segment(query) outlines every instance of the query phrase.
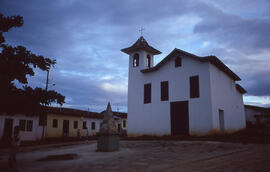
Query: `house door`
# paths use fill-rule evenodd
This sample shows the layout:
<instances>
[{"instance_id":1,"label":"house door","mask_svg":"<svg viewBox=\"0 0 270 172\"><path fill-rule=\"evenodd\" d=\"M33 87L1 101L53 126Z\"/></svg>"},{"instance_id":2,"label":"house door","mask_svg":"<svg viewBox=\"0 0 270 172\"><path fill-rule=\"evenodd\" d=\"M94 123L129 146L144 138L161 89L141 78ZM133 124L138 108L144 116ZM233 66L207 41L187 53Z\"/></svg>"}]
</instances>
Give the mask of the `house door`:
<instances>
[{"instance_id":1,"label":"house door","mask_svg":"<svg viewBox=\"0 0 270 172\"><path fill-rule=\"evenodd\" d=\"M171 122L171 135L189 135L189 120L188 105L188 101L179 101L177 102L171 102L170 104Z\"/></svg>"},{"instance_id":2,"label":"house door","mask_svg":"<svg viewBox=\"0 0 270 172\"><path fill-rule=\"evenodd\" d=\"M118 133L122 132L121 131L121 124L118 124Z\"/></svg>"},{"instance_id":3,"label":"house door","mask_svg":"<svg viewBox=\"0 0 270 172\"><path fill-rule=\"evenodd\" d=\"M7 142L10 142L12 137L13 123L13 119L8 119L10 118L6 119L5 118L4 131L3 136L3 140Z\"/></svg>"},{"instance_id":4,"label":"house door","mask_svg":"<svg viewBox=\"0 0 270 172\"><path fill-rule=\"evenodd\" d=\"M219 110L219 118L220 132L223 133L224 133L224 110Z\"/></svg>"},{"instance_id":5,"label":"house door","mask_svg":"<svg viewBox=\"0 0 270 172\"><path fill-rule=\"evenodd\" d=\"M63 120L63 136L67 137L68 135L69 137L69 120Z\"/></svg>"}]
</instances>

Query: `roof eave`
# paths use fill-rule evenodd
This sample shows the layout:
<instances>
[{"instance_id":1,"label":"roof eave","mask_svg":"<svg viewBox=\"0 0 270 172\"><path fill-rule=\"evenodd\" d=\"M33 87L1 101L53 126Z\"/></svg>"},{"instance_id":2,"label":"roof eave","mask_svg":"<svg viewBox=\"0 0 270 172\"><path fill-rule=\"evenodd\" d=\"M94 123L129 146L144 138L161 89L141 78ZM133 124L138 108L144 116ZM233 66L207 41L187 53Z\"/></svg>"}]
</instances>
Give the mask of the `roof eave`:
<instances>
[{"instance_id":1,"label":"roof eave","mask_svg":"<svg viewBox=\"0 0 270 172\"><path fill-rule=\"evenodd\" d=\"M242 94L248 93L247 92L241 85L237 84L236 85L236 89Z\"/></svg>"},{"instance_id":2,"label":"roof eave","mask_svg":"<svg viewBox=\"0 0 270 172\"><path fill-rule=\"evenodd\" d=\"M142 49L140 50L144 50L154 55L157 55L162 53L158 50L152 47L129 47L127 48L121 49L121 51L127 54L131 54L133 52Z\"/></svg>"}]
</instances>

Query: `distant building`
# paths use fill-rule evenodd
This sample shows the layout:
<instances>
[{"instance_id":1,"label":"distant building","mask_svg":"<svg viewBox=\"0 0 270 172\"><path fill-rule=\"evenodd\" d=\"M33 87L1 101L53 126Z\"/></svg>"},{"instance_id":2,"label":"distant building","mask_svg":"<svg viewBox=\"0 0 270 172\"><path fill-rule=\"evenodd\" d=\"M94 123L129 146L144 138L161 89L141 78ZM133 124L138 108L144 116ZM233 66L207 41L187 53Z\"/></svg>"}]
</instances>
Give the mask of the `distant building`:
<instances>
[{"instance_id":1,"label":"distant building","mask_svg":"<svg viewBox=\"0 0 270 172\"><path fill-rule=\"evenodd\" d=\"M140 37L132 46L121 50L125 53L129 55L128 103L128 136L147 135L202 135L215 133L232 132L245 128L245 116L242 95L246 92L241 86L235 83L241 79L233 72L221 61L217 57L213 56L200 57L176 48L156 66L153 65L154 55L160 54L161 52L150 46L144 38Z\"/></svg>"},{"instance_id":2,"label":"distant building","mask_svg":"<svg viewBox=\"0 0 270 172\"><path fill-rule=\"evenodd\" d=\"M99 113L95 112L91 112L74 109L68 108L58 108L52 107L48 109L47 120L47 127L46 136L47 138L58 137L77 137L78 135L78 131L80 136L85 136L87 132L85 131L87 130L89 131L89 135L92 135L97 134L95 133L99 131L99 126L101 122L102 117Z\"/></svg>"},{"instance_id":3,"label":"distant building","mask_svg":"<svg viewBox=\"0 0 270 172\"><path fill-rule=\"evenodd\" d=\"M54 108L49 108L47 116L47 127L46 136L47 138L58 137L77 137L78 135L78 131L80 132L80 136L87 136L85 135L91 136L95 135L99 132L103 117L102 112L100 113L96 112L92 112L80 110L68 108L58 108L52 107ZM115 116L113 117L118 118L119 118L121 122L126 119L127 114L125 113L119 113L113 112ZM120 131L124 130L122 129L122 127Z\"/></svg>"},{"instance_id":4,"label":"distant building","mask_svg":"<svg viewBox=\"0 0 270 172\"><path fill-rule=\"evenodd\" d=\"M270 131L270 108L261 107L249 105L245 105L245 112L247 125L251 124L249 125L261 124L265 125L267 130Z\"/></svg>"},{"instance_id":5,"label":"distant building","mask_svg":"<svg viewBox=\"0 0 270 172\"><path fill-rule=\"evenodd\" d=\"M79 135L84 137L85 135L91 136L95 135L99 132L103 117L102 113L86 111L68 108L64 108L49 107L47 110L47 114L43 115L35 114L17 114L9 115L5 113L0 113L0 140L9 140L11 137L15 126L17 125L21 128L20 135L22 141L33 141L42 139L42 134L46 138L72 137L77 137L79 131ZM119 133L124 135L126 133L127 123L127 113L119 112L113 112L115 120L117 121Z\"/></svg>"},{"instance_id":6,"label":"distant building","mask_svg":"<svg viewBox=\"0 0 270 172\"><path fill-rule=\"evenodd\" d=\"M126 135L127 133L127 113L119 112L113 112L113 116L115 120L115 121L117 124L118 131L120 134L121 135ZM104 112L106 111L102 111L101 114L103 116L104 116Z\"/></svg>"},{"instance_id":7,"label":"distant building","mask_svg":"<svg viewBox=\"0 0 270 172\"><path fill-rule=\"evenodd\" d=\"M13 131L14 133L14 127L19 125L20 129L20 138L22 141L26 141L39 140L42 138L42 134L43 128L39 119L40 119L38 114L23 114L17 113L13 114L1 113L0 116L0 139L3 140L9 140L12 136Z\"/></svg>"}]
</instances>

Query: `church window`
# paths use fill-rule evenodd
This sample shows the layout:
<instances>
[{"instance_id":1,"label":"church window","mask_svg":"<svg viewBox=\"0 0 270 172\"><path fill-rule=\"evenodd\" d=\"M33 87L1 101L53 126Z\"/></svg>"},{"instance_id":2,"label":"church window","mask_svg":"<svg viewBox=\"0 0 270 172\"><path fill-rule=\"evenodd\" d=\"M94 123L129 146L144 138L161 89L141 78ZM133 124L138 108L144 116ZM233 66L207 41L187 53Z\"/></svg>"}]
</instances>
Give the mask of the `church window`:
<instances>
[{"instance_id":1,"label":"church window","mask_svg":"<svg viewBox=\"0 0 270 172\"><path fill-rule=\"evenodd\" d=\"M147 67L150 68L151 66L151 57L148 53L147 58Z\"/></svg>"},{"instance_id":2,"label":"church window","mask_svg":"<svg viewBox=\"0 0 270 172\"><path fill-rule=\"evenodd\" d=\"M149 103L151 103L151 83L147 84L145 84L144 87L144 104Z\"/></svg>"},{"instance_id":3,"label":"church window","mask_svg":"<svg viewBox=\"0 0 270 172\"><path fill-rule=\"evenodd\" d=\"M199 76L194 76L190 77L190 98L198 98L199 96Z\"/></svg>"},{"instance_id":4,"label":"church window","mask_svg":"<svg viewBox=\"0 0 270 172\"><path fill-rule=\"evenodd\" d=\"M182 65L182 61L181 57L176 57L175 60L175 67L181 67Z\"/></svg>"},{"instance_id":5,"label":"church window","mask_svg":"<svg viewBox=\"0 0 270 172\"><path fill-rule=\"evenodd\" d=\"M139 55L137 52L133 57L133 67L135 67L139 66Z\"/></svg>"},{"instance_id":6,"label":"church window","mask_svg":"<svg viewBox=\"0 0 270 172\"><path fill-rule=\"evenodd\" d=\"M161 83L161 101L167 101L169 98L169 94L168 81L164 81L162 82Z\"/></svg>"}]
</instances>

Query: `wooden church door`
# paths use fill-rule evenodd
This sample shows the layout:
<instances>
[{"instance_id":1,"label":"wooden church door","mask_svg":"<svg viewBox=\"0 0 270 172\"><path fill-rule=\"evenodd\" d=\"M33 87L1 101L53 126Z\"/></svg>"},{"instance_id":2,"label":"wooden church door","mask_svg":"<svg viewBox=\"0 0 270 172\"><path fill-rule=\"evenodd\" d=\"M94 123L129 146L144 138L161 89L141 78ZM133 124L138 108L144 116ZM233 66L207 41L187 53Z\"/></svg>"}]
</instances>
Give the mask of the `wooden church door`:
<instances>
[{"instance_id":1,"label":"wooden church door","mask_svg":"<svg viewBox=\"0 0 270 172\"><path fill-rule=\"evenodd\" d=\"M176 102L171 102L170 106L171 120L171 135L189 135L189 120L188 105L188 101L178 101Z\"/></svg>"}]
</instances>

